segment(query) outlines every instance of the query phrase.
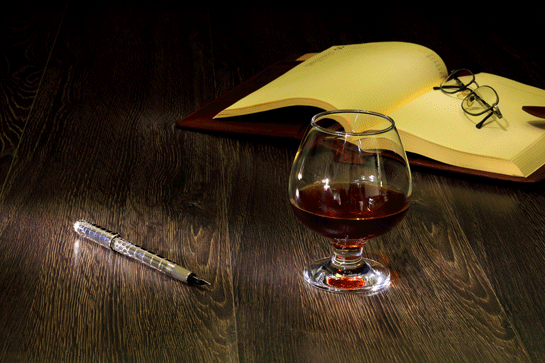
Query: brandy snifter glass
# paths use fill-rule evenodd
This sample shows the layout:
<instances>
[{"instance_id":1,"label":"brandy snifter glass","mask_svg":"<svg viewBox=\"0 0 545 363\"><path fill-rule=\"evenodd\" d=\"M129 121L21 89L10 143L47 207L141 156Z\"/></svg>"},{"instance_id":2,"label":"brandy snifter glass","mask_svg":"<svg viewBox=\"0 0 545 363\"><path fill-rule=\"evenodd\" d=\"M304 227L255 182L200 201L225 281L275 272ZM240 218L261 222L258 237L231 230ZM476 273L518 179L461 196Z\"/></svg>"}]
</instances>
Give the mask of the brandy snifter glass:
<instances>
[{"instance_id":1,"label":"brandy snifter glass","mask_svg":"<svg viewBox=\"0 0 545 363\"><path fill-rule=\"evenodd\" d=\"M394 122L391 118L375 112L356 110L339 110L320 113L312 118L310 126L301 142L292 166L289 181L289 198L296 216L305 227L330 240L332 255L314 262L304 269L304 279L315 287L336 292L359 292L367 294L374 294L388 287L390 283L390 274L387 268L378 262L363 257L363 246L371 239L387 233L402 220L407 212L412 191L412 178L407 158Z\"/></svg>"}]
</instances>

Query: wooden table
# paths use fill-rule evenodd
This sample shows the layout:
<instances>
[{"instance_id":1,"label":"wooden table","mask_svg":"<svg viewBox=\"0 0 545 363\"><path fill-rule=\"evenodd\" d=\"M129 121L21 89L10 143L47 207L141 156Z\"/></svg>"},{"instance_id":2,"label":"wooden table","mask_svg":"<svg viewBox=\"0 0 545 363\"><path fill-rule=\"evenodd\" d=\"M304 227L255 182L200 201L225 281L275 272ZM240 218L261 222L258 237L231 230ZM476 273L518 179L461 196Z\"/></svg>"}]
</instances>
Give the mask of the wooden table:
<instances>
[{"instance_id":1,"label":"wooden table","mask_svg":"<svg viewBox=\"0 0 545 363\"><path fill-rule=\"evenodd\" d=\"M539 15L527 14L522 26L511 26L519 14L446 13L385 9L372 12L349 5L258 5L247 7L120 2L86 5L69 2L28 5L1 5L0 194L0 361L5 362L175 362L542 362L545 358L545 282L545 184L512 184L415 169L413 203L405 220L390 233L368 244L366 252L386 262L396 278L388 292L373 296L329 294L307 286L300 273L306 262L328 253L325 241L307 230L294 218L287 197L287 178L297 145L283 140L236 137L180 130L175 121L222 94L269 65L293 53L318 52L332 45L389 40L411 41L435 49L451 69L462 67L501 75L545 89L545 65L539 47L544 43ZM71 226L83 217L122 233L125 238L190 268L213 284L210 288L190 287L76 236Z\"/></svg>"}]
</instances>

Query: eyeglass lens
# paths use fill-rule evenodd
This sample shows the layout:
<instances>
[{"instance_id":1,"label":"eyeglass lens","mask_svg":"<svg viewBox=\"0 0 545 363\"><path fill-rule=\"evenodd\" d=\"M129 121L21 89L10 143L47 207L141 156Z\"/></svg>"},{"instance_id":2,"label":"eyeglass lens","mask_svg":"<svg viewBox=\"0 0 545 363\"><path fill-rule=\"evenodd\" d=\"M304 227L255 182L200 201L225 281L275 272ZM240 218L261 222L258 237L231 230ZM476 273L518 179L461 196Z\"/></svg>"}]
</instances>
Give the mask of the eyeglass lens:
<instances>
[{"instance_id":1,"label":"eyeglass lens","mask_svg":"<svg viewBox=\"0 0 545 363\"><path fill-rule=\"evenodd\" d=\"M464 111L471 115L477 116L482 114L490 110L497 105L499 101L497 93L489 86L482 86L475 90L464 99L462 103L462 107Z\"/></svg>"}]
</instances>

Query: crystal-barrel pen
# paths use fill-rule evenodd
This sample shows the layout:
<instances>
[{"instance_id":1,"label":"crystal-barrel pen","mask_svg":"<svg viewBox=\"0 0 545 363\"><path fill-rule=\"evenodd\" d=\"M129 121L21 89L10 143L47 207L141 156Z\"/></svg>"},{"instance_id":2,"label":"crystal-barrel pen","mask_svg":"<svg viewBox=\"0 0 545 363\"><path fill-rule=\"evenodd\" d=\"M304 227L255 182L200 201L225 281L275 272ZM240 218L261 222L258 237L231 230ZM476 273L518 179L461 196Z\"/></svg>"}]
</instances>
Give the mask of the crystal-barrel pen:
<instances>
[{"instance_id":1,"label":"crystal-barrel pen","mask_svg":"<svg viewBox=\"0 0 545 363\"><path fill-rule=\"evenodd\" d=\"M131 243L124 239L119 234L110 231L93 223L83 220L79 220L74 225L74 229L77 234L98 244L141 262L146 265L162 272L169 276L185 283L197 285L210 285L210 283L198 277L191 271L167 259L148 251L143 248Z\"/></svg>"}]
</instances>

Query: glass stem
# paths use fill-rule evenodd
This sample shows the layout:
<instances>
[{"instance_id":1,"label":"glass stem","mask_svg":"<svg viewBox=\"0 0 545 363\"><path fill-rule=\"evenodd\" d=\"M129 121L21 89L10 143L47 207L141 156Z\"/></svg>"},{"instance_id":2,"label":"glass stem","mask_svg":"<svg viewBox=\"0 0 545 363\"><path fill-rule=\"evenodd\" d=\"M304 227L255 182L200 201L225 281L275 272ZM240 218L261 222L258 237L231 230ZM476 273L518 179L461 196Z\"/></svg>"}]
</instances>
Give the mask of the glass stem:
<instances>
[{"instance_id":1,"label":"glass stem","mask_svg":"<svg viewBox=\"0 0 545 363\"><path fill-rule=\"evenodd\" d=\"M362 255L364 245L366 241L346 241L333 241L332 248L332 255L330 263L330 266L339 271L337 272L342 274L361 273L362 268L367 270L368 266Z\"/></svg>"}]
</instances>

